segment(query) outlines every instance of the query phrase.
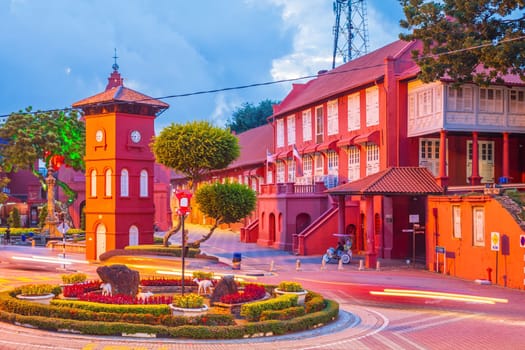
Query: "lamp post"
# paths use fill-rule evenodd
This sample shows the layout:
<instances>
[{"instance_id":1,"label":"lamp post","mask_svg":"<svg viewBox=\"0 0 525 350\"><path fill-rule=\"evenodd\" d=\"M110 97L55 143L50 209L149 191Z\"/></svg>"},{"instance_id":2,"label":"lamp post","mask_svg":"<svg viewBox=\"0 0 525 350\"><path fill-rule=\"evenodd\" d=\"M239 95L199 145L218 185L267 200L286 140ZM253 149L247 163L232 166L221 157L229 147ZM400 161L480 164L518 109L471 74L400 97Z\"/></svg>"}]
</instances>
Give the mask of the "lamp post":
<instances>
[{"instance_id":1,"label":"lamp post","mask_svg":"<svg viewBox=\"0 0 525 350\"><path fill-rule=\"evenodd\" d=\"M180 218L181 222L182 241L181 248L181 261L182 265L181 270L182 277L181 278L181 295L184 295L185 279L185 249L186 243L185 230L184 225L185 217L190 211L190 200L192 196L191 192L185 191L177 191L175 195L179 201L179 208L176 210Z\"/></svg>"}]
</instances>

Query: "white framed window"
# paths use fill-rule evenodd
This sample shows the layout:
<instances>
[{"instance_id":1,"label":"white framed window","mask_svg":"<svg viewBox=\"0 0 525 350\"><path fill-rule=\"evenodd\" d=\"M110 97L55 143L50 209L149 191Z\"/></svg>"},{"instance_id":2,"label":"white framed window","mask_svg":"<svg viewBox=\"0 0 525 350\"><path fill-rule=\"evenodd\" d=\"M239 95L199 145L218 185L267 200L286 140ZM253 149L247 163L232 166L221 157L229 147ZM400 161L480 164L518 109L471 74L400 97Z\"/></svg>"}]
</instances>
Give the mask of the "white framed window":
<instances>
[{"instance_id":1,"label":"white framed window","mask_svg":"<svg viewBox=\"0 0 525 350\"><path fill-rule=\"evenodd\" d=\"M494 141L478 141L478 170L479 174L482 178L480 183L494 183L494 170L495 166L494 159L494 145L495 147ZM467 142L467 181L470 180L468 178L472 176L473 142L469 140Z\"/></svg>"},{"instance_id":2,"label":"white framed window","mask_svg":"<svg viewBox=\"0 0 525 350\"><path fill-rule=\"evenodd\" d=\"M312 157L308 156L304 157L303 158L303 173L305 177L311 177L313 173L312 172L313 167L312 166Z\"/></svg>"},{"instance_id":3,"label":"white framed window","mask_svg":"<svg viewBox=\"0 0 525 350\"><path fill-rule=\"evenodd\" d=\"M453 205L455 206L452 206L453 219L452 217L453 223L453 238L460 239L461 239L461 207L457 205Z\"/></svg>"},{"instance_id":4,"label":"white framed window","mask_svg":"<svg viewBox=\"0 0 525 350\"><path fill-rule=\"evenodd\" d=\"M105 196L107 197L111 197L112 195L112 171L111 169L107 169L105 172Z\"/></svg>"},{"instance_id":5,"label":"white framed window","mask_svg":"<svg viewBox=\"0 0 525 350\"><path fill-rule=\"evenodd\" d=\"M370 88L366 89L366 126L379 125L379 90L377 86L375 86Z\"/></svg>"},{"instance_id":6,"label":"white framed window","mask_svg":"<svg viewBox=\"0 0 525 350\"><path fill-rule=\"evenodd\" d=\"M287 137L288 145L292 145L296 143L296 134L295 121L295 117L296 116L292 115L287 117Z\"/></svg>"},{"instance_id":7,"label":"white framed window","mask_svg":"<svg viewBox=\"0 0 525 350\"><path fill-rule=\"evenodd\" d=\"M276 164L276 183L284 183L285 181L285 165L283 161L277 161Z\"/></svg>"},{"instance_id":8,"label":"white framed window","mask_svg":"<svg viewBox=\"0 0 525 350\"><path fill-rule=\"evenodd\" d=\"M327 103L327 110L328 108L327 115L327 134L330 135L334 135L339 133L338 128L338 101L336 100L332 100Z\"/></svg>"},{"instance_id":9,"label":"white framed window","mask_svg":"<svg viewBox=\"0 0 525 350\"><path fill-rule=\"evenodd\" d=\"M525 112L525 90L519 90L511 89L513 90L509 90L509 112L513 114L524 114Z\"/></svg>"},{"instance_id":10,"label":"white framed window","mask_svg":"<svg viewBox=\"0 0 525 350\"><path fill-rule=\"evenodd\" d=\"M322 143L323 141L324 127L324 119L323 106L318 106L320 107L316 107L315 112L316 113L315 118L316 126L315 124L316 134L316 143Z\"/></svg>"},{"instance_id":11,"label":"white framed window","mask_svg":"<svg viewBox=\"0 0 525 350\"><path fill-rule=\"evenodd\" d=\"M479 88L479 109L481 112L496 113L503 113L503 90L499 88Z\"/></svg>"},{"instance_id":12,"label":"white framed window","mask_svg":"<svg viewBox=\"0 0 525 350\"><path fill-rule=\"evenodd\" d=\"M448 86L447 90L448 92L447 106L448 110L452 111L465 112L473 112L473 98L472 87L466 86L455 88Z\"/></svg>"},{"instance_id":13,"label":"white framed window","mask_svg":"<svg viewBox=\"0 0 525 350\"><path fill-rule=\"evenodd\" d=\"M360 178L360 149L357 147L353 146L348 148L348 181L352 181L356 180Z\"/></svg>"},{"instance_id":14,"label":"white framed window","mask_svg":"<svg viewBox=\"0 0 525 350\"><path fill-rule=\"evenodd\" d=\"M335 151L331 150L327 152L327 162L328 162L327 166L328 170L328 174L333 175L338 175L339 156Z\"/></svg>"},{"instance_id":15,"label":"white framed window","mask_svg":"<svg viewBox=\"0 0 525 350\"><path fill-rule=\"evenodd\" d=\"M288 182L295 182L296 178L296 163L294 158L291 158L287 160L288 168Z\"/></svg>"},{"instance_id":16,"label":"white framed window","mask_svg":"<svg viewBox=\"0 0 525 350\"><path fill-rule=\"evenodd\" d=\"M420 138L419 167L426 167L434 176L438 176L439 174L440 144L440 140L436 138Z\"/></svg>"},{"instance_id":17,"label":"white framed window","mask_svg":"<svg viewBox=\"0 0 525 350\"><path fill-rule=\"evenodd\" d=\"M473 219L473 246L481 247L485 247L485 216L483 207L472 207Z\"/></svg>"},{"instance_id":18,"label":"white framed window","mask_svg":"<svg viewBox=\"0 0 525 350\"><path fill-rule=\"evenodd\" d=\"M122 169L121 172L120 183L120 187L121 197L128 197L129 195L129 174L127 169Z\"/></svg>"},{"instance_id":19,"label":"white framed window","mask_svg":"<svg viewBox=\"0 0 525 350\"><path fill-rule=\"evenodd\" d=\"M97 195L97 172L96 170L92 170L90 174L90 179L91 189L90 193L91 197L96 197Z\"/></svg>"},{"instance_id":20,"label":"white framed window","mask_svg":"<svg viewBox=\"0 0 525 350\"><path fill-rule=\"evenodd\" d=\"M140 173L140 197L148 197L148 174L147 170L143 169Z\"/></svg>"},{"instance_id":21,"label":"white framed window","mask_svg":"<svg viewBox=\"0 0 525 350\"><path fill-rule=\"evenodd\" d=\"M366 174L367 176L378 172L379 170L379 146L373 143L367 143L366 146L367 161Z\"/></svg>"},{"instance_id":22,"label":"white framed window","mask_svg":"<svg viewBox=\"0 0 525 350\"><path fill-rule=\"evenodd\" d=\"M276 146L279 147L284 147L284 120L282 119L278 119L276 122L276 138L277 136L276 142Z\"/></svg>"},{"instance_id":23,"label":"white framed window","mask_svg":"<svg viewBox=\"0 0 525 350\"><path fill-rule=\"evenodd\" d=\"M312 140L312 121L311 110L309 109L302 112L302 123L303 137L303 141L308 141Z\"/></svg>"},{"instance_id":24,"label":"white framed window","mask_svg":"<svg viewBox=\"0 0 525 350\"><path fill-rule=\"evenodd\" d=\"M355 93L348 96L347 103L348 125L348 131L354 130L358 130L361 128L360 117L361 119L360 104L360 93Z\"/></svg>"},{"instance_id":25,"label":"white framed window","mask_svg":"<svg viewBox=\"0 0 525 350\"><path fill-rule=\"evenodd\" d=\"M432 114L433 112L432 90L433 89L427 89L418 93L417 100L418 98L418 116L427 116Z\"/></svg>"}]
</instances>

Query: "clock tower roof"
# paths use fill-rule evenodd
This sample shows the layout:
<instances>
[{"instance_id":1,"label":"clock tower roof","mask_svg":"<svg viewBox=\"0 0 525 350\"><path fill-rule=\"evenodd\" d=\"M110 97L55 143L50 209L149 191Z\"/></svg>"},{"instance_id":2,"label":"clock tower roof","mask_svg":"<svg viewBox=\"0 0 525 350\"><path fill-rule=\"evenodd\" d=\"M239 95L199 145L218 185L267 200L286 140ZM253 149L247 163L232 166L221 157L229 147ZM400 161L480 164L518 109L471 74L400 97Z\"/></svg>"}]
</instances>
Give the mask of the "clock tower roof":
<instances>
[{"instance_id":1,"label":"clock tower roof","mask_svg":"<svg viewBox=\"0 0 525 350\"><path fill-rule=\"evenodd\" d=\"M142 106L149 107L148 110L156 115L161 112L169 108L169 104L141 93L129 88L125 87L123 83L123 79L118 71L119 67L116 62L112 65L113 71L110 75L105 91L73 103L72 107L83 109L86 114L94 114L90 112L94 112L97 113L101 107L106 107L106 109L112 109L109 107L117 105L120 106Z\"/></svg>"}]
</instances>

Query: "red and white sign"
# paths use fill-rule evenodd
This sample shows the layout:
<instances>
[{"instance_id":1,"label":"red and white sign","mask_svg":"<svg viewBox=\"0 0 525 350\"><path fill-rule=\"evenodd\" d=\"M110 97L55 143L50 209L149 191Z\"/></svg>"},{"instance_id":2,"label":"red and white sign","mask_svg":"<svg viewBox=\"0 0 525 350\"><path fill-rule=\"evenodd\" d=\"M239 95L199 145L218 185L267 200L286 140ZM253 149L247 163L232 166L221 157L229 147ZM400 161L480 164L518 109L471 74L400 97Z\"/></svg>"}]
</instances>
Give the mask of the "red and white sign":
<instances>
[{"instance_id":1,"label":"red and white sign","mask_svg":"<svg viewBox=\"0 0 525 350\"><path fill-rule=\"evenodd\" d=\"M179 215L185 215L189 213L190 211L190 200L192 196L192 194L188 191L177 191L175 195L179 201L179 205L178 212Z\"/></svg>"}]
</instances>

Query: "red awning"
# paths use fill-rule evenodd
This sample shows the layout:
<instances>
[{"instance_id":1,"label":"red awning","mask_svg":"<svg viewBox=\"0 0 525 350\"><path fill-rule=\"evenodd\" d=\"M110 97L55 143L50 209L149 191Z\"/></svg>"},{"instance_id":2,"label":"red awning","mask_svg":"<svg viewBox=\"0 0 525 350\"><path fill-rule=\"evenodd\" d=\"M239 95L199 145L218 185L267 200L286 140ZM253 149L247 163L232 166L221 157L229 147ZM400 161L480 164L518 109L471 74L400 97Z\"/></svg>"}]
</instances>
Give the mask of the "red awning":
<instances>
[{"instance_id":1,"label":"red awning","mask_svg":"<svg viewBox=\"0 0 525 350\"><path fill-rule=\"evenodd\" d=\"M319 146L321 146L318 144L312 144L304 148L303 153L313 153L317 151Z\"/></svg>"},{"instance_id":2,"label":"red awning","mask_svg":"<svg viewBox=\"0 0 525 350\"><path fill-rule=\"evenodd\" d=\"M333 140L331 141L330 141L320 144L317 150L321 151L330 149L336 151L338 150L338 148L337 144L339 140Z\"/></svg>"},{"instance_id":3,"label":"red awning","mask_svg":"<svg viewBox=\"0 0 525 350\"><path fill-rule=\"evenodd\" d=\"M337 142L337 146L340 147L350 146L356 143L354 141L357 137L357 135L354 135L347 138L342 139Z\"/></svg>"},{"instance_id":4,"label":"red awning","mask_svg":"<svg viewBox=\"0 0 525 350\"><path fill-rule=\"evenodd\" d=\"M380 134L379 130L375 130L366 134L360 135L355 138L354 141L355 144L370 143L374 143L378 145L379 145L379 140Z\"/></svg>"}]
</instances>

